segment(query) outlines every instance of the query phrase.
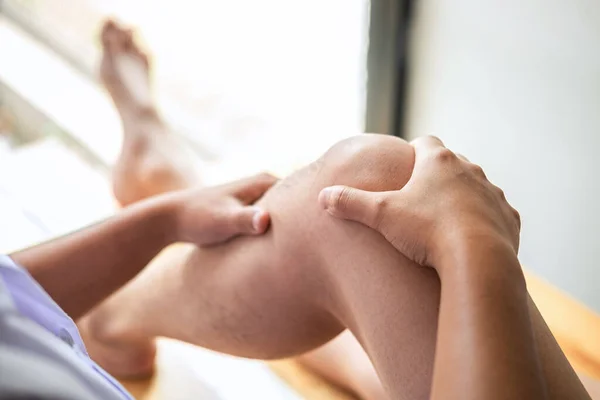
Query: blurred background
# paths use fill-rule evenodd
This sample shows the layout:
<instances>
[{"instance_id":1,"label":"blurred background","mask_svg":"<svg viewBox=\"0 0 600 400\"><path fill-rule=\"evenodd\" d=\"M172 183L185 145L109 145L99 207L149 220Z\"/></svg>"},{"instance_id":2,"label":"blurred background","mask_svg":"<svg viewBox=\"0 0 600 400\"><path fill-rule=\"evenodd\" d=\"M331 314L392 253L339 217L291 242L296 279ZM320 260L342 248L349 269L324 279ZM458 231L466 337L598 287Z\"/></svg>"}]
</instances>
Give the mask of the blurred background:
<instances>
[{"instance_id":1,"label":"blurred background","mask_svg":"<svg viewBox=\"0 0 600 400\"><path fill-rule=\"evenodd\" d=\"M315 0L293 1L261 0L183 1L97 0L0 0L0 222L11 229L0 232L0 251L10 251L77 228L114 212L115 206L110 190L108 170L118 155L122 130L110 101L98 83L96 70L100 52L99 29L107 15L133 26L154 60L153 83L164 117L198 157L206 183L215 183L264 169L284 174L314 158L338 140L365 131L397 135L409 139L425 134L439 135L448 146L483 166L491 181L504 188L508 199L521 212L523 223L521 258L529 270L595 312L600 312L600 156L600 3L594 0L508 0L501 2L430 0Z\"/></svg>"},{"instance_id":2,"label":"blurred background","mask_svg":"<svg viewBox=\"0 0 600 400\"><path fill-rule=\"evenodd\" d=\"M26 145L20 152L56 153L60 162L40 154L29 157L18 168L5 166L0 173L13 176L17 170L34 169L33 176L55 167L62 186L95 193L75 208L65 203L70 197L49 178L39 178L46 186L41 188L31 176L17 178L47 204L49 184L69 214L82 212L111 209L111 201L99 201L84 167L77 169L70 155L58 156L67 144L97 170L108 170L117 157L121 143L121 126L109 98L98 83L97 72L101 51L99 34L102 23L109 16L135 28L137 38L152 56L152 79L161 111L171 126L198 156L206 183L214 183L265 169L285 173L313 159L341 138L362 132L364 127L369 10L368 0L282 2L274 0L175 1L166 5L163 1L9 0L1 2L0 27L0 90L2 108L1 121L5 148ZM53 231L74 229L81 221L57 211L42 220ZM10 247L23 245L11 232Z\"/></svg>"}]
</instances>

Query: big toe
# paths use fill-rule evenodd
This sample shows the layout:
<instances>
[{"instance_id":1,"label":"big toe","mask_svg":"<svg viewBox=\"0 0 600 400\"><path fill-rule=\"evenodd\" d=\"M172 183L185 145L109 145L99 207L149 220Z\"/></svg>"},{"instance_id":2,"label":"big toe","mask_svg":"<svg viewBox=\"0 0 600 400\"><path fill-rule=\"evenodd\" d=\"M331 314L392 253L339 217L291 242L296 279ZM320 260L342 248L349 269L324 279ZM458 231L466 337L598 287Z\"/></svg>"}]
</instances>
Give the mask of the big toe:
<instances>
[{"instance_id":1,"label":"big toe","mask_svg":"<svg viewBox=\"0 0 600 400\"><path fill-rule=\"evenodd\" d=\"M112 19L108 19L103 25L101 33L101 39L105 54L110 59L112 55L116 55L119 53L125 53L141 60L147 68L149 65L149 60L147 55L136 42L133 30L122 26L118 24Z\"/></svg>"},{"instance_id":2,"label":"big toe","mask_svg":"<svg viewBox=\"0 0 600 400\"><path fill-rule=\"evenodd\" d=\"M111 18L104 23L101 33L101 38L102 44L104 49L109 51L113 49L115 44L116 44L115 37L116 24Z\"/></svg>"},{"instance_id":3,"label":"big toe","mask_svg":"<svg viewBox=\"0 0 600 400\"><path fill-rule=\"evenodd\" d=\"M105 50L111 53L127 50L132 44L132 31L120 26L113 20L109 18L105 23L102 29L101 37L103 46Z\"/></svg>"},{"instance_id":4,"label":"big toe","mask_svg":"<svg viewBox=\"0 0 600 400\"><path fill-rule=\"evenodd\" d=\"M116 25L115 21L111 18L104 20L104 22L101 31L101 35L103 40L109 35L110 31L114 29L115 29Z\"/></svg>"}]
</instances>

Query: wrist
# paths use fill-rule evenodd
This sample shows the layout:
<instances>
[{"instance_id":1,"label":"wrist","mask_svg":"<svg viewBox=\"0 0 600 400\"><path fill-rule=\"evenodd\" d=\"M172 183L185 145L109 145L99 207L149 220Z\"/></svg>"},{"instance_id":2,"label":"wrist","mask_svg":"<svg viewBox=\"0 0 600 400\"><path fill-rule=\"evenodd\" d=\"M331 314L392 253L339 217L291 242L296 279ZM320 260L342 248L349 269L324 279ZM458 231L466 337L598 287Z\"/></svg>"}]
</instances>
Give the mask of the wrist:
<instances>
[{"instance_id":1,"label":"wrist","mask_svg":"<svg viewBox=\"0 0 600 400\"><path fill-rule=\"evenodd\" d=\"M140 204L146 216L146 222L145 229L148 229L159 235L164 246L165 247L179 241L179 232L178 223L181 206L181 204L176 195L172 194L162 195L151 198Z\"/></svg>"},{"instance_id":2,"label":"wrist","mask_svg":"<svg viewBox=\"0 0 600 400\"><path fill-rule=\"evenodd\" d=\"M516 252L510 242L500 234L484 230L478 231L473 230L467 234L461 235L456 235L453 240L448 240L438 247L438 252L433 260L433 266L443 280L442 276L468 274L473 270L477 271L495 269L496 265L503 270L512 271L516 272L516 277L523 276Z\"/></svg>"},{"instance_id":3,"label":"wrist","mask_svg":"<svg viewBox=\"0 0 600 400\"><path fill-rule=\"evenodd\" d=\"M476 249L470 248L456 252L446 258L442 267L438 269L442 290L442 296L458 296L464 300L465 304L480 305L491 302L495 304L512 304L516 301L522 304L527 301L528 295L525 277L517 257L511 246L502 241L496 240L492 241L483 241L478 244Z\"/></svg>"}]
</instances>

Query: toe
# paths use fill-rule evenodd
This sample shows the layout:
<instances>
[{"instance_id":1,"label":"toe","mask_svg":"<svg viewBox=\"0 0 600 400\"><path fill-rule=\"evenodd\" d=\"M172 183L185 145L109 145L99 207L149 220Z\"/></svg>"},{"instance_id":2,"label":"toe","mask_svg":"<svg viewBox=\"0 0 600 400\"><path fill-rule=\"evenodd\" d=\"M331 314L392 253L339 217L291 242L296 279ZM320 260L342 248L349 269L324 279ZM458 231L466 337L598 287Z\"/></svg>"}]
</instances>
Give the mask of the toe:
<instances>
[{"instance_id":1,"label":"toe","mask_svg":"<svg viewBox=\"0 0 600 400\"><path fill-rule=\"evenodd\" d=\"M134 50L135 46L134 42L133 41L133 33L132 29L124 29L123 32L123 45L125 49L130 50Z\"/></svg>"},{"instance_id":2,"label":"toe","mask_svg":"<svg viewBox=\"0 0 600 400\"><path fill-rule=\"evenodd\" d=\"M126 50L130 47L132 39L132 31L124 28L119 25L113 20L109 18L104 24L102 31L102 41L104 48L110 52L120 52Z\"/></svg>"},{"instance_id":3,"label":"toe","mask_svg":"<svg viewBox=\"0 0 600 400\"><path fill-rule=\"evenodd\" d=\"M101 40L104 47L109 47L110 43L110 39L113 31L115 27L115 23L112 19L108 19L104 24L101 31Z\"/></svg>"},{"instance_id":4,"label":"toe","mask_svg":"<svg viewBox=\"0 0 600 400\"><path fill-rule=\"evenodd\" d=\"M114 21L110 20L105 23L102 32L102 43L105 51L109 53L114 53L120 51L123 47L121 43L122 41L119 29L118 28Z\"/></svg>"},{"instance_id":5,"label":"toe","mask_svg":"<svg viewBox=\"0 0 600 400\"><path fill-rule=\"evenodd\" d=\"M116 28L116 24L114 19L113 18L109 18L105 20L105 21L102 28L102 33L104 34L111 30L115 29Z\"/></svg>"},{"instance_id":6,"label":"toe","mask_svg":"<svg viewBox=\"0 0 600 400\"><path fill-rule=\"evenodd\" d=\"M112 19L108 19L103 25L101 35L102 44L106 51L110 53L116 53L125 52L133 55L139 58L145 65L147 68L149 65L149 61L148 57L136 42L133 29L123 27L118 24Z\"/></svg>"},{"instance_id":7,"label":"toe","mask_svg":"<svg viewBox=\"0 0 600 400\"><path fill-rule=\"evenodd\" d=\"M129 39L127 34L125 30L121 28L117 28L114 32L115 32L115 42L119 51L122 51L127 50L128 46L129 47L128 43Z\"/></svg>"}]
</instances>

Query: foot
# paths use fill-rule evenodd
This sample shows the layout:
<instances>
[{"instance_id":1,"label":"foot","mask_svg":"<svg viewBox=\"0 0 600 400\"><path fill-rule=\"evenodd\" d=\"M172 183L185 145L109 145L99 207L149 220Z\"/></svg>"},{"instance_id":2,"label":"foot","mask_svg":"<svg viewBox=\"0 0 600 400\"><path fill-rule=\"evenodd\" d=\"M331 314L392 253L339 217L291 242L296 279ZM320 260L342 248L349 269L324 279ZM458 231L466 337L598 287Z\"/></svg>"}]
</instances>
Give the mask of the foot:
<instances>
[{"instance_id":1,"label":"foot","mask_svg":"<svg viewBox=\"0 0 600 400\"><path fill-rule=\"evenodd\" d=\"M156 353L155 340L138 340L126 341L117 335L112 334L102 322L100 313L96 312L81 319L77 324L89 355L95 362L115 377L122 379L147 379L153 375Z\"/></svg>"},{"instance_id":2,"label":"foot","mask_svg":"<svg viewBox=\"0 0 600 400\"><path fill-rule=\"evenodd\" d=\"M194 155L180 143L177 137L172 134L160 117L152 98L149 74L150 64L147 56L134 41L132 31L119 26L114 21L107 21L102 30L103 55L100 68L101 79L112 99L121 117L124 131L123 147L113 170L113 190L116 198L123 207L154 195L198 185L201 181L195 169Z\"/></svg>"},{"instance_id":3,"label":"foot","mask_svg":"<svg viewBox=\"0 0 600 400\"><path fill-rule=\"evenodd\" d=\"M100 68L100 77L121 116L126 118L139 112L154 112L155 108L152 99L149 72L149 60L147 56L133 39L133 33L131 29L126 29L109 20L104 24L101 35L103 53Z\"/></svg>"}]
</instances>

